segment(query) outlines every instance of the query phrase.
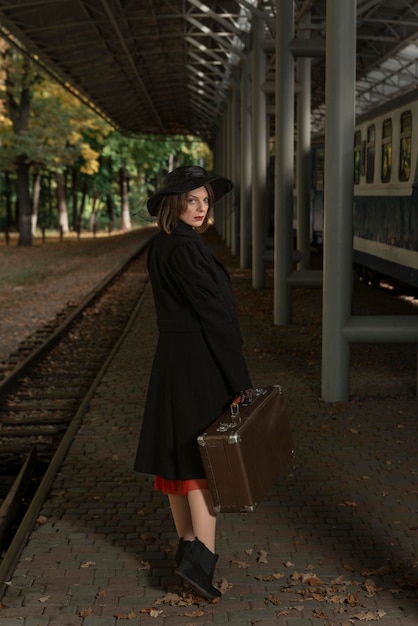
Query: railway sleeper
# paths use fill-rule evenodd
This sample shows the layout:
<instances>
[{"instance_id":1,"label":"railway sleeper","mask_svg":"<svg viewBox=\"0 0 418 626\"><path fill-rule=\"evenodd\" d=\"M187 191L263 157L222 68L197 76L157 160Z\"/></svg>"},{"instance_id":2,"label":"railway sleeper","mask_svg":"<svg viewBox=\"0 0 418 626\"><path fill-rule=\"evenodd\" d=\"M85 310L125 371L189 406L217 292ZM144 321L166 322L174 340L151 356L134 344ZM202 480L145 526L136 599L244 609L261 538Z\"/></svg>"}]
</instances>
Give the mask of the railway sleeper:
<instances>
[{"instance_id":1,"label":"railway sleeper","mask_svg":"<svg viewBox=\"0 0 418 626\"><path fill-rule=\"evenodd\" d=\"M25 425L29 426L43 424L51 424L68 423L72 418L75 412L66 412L68 413L56 415L56 414L45 416L45 414L17 415L2 416L2 419L0 427L0 433L4 432L5 428L3 427L12 426Z\"/></svg>"}]
</instances>

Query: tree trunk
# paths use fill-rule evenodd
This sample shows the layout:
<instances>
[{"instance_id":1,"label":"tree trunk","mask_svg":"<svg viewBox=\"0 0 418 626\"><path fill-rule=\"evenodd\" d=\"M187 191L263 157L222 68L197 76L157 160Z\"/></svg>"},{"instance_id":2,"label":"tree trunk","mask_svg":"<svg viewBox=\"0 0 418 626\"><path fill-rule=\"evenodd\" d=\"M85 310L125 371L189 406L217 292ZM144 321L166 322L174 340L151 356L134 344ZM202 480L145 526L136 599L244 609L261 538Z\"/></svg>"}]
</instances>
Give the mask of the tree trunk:
<instances>
[{"instance_id":1,"label":"tree trunk","mask_svg":"<svg viewBox=\"0 0 418 626\"><path fill-rule=\"evenodd\" d=\"M120 197L121 195L121 228L123 232L127 231L131 229L131 222L129 206L128 187L128 176L125 167L121 167L119 171Z\"/></svg>"},{"instance_id":2,"label":"tree trunk","mask_svg":"<svg viewBox=\"0 0 418 626\"><path fill-rule=\"evenodd\" d=\"M48 223L49 228L52 228L53 224L53 201L52 182L52 178L51 174L49 174L48 179L48 213L49 225Z\"/></svg>"},{"instance_id":3,"label":"tree trunk","mask_svg":"<svg viewBox=\"0 0 418 626\"><path fill-rule=\"evenodd\" d=\"M19 235L18 246L31 246L32 244L31 203L29 191L29 165L24 154L17 157L17 191L18 197L19 229Z\"/></svg>"},{"instance_id":4,"label":"tree trunk","mask_svg":"<svg viewBox=\"0 0 418 626\"><path fill-rule=\"evenodd\" d=\"M37 172L34 177L33 186L32 201L32 205L31 226L32 236L36 236L37 224L38 220L39 204L41 185L41 176L39 172Z\"/></svg>"},{"instance_id":5,"label":"tree trunk","mask_svg":"<svg viewBox=\"0 0 418 626\"><path fill-rule=\"evenodd\" d=\"M23 60L21 81L20 98L15 98L14 83L6 71L6 92L10 115L12 122L14 132L18 135L23 133L27 130L30 110L31 98L31 61L25 56ZM29 165L26 154L19 154L16 159L17 173L17 185L19 222L19 238L18 245L30 246L32 244L31 227L31 204L29 188Z\"/></svg>"},{"instance_id":6,"label":"tree trunk","mask_svg":"<svg viewBox=\"0 0 418 626\"><path fill-rule=\"evenodd\" d=\"M65 193L65 185L63 172L56 175L57 191L57 196L59 219L59 225L61 233L68 233L69 231L68 211Z\"/></svg>"},{"instance_id":7,"label":"tree trunk","mask_svg":"<svg viewBox=\"0 0 418 626\"><path fill-rule=\"evenodd\" d=\"M72 223L74 231L79 232L78 221L78 195L77 191L78 183L78 172L76 167L72 167L71 173L72 175L71 192L72 190Z\"/></svg>"},{"instance_id":8,"label":"tree trunk","mask_svg":"<svg viewBox=\"0 0 418 626\"><path fill-rule=\"evenodd\" d=\"M86 176L83 176L82 189L82 194L79 214L77 220L77 233L80 234L81 232L84 214L88 189L87 180Z\"/></svg>"},{"instance_id":9,"label":"tree trunk","mask_svg":"<svg viewBox=\"0 0 418 626\"><path fill-rule=\"evenodd\" d=\"M112 196L109 192L106 197L106 202L107 212L109 219L109 233L113 232L115 223L114 205Z\"/></svg>"},{"instance_id":10,"label":"tree trunk","mask_svg":"<svg viewBox=\"0 0 418 626\"><path fill-rule=\"evenodd\" d=\"M13 226L16 226L16 219L13 215L12 204L12 184L10 174L9 172L5 172L5 180L4 189L6 212L6 228L9 232Z\"/></svg>"},{"instance_id":11,"label":"tree trunk","mask_svg":"<svg viewBox=\"0 0 418 626\"><path fill-rule=\"evenodd\" d=\"M94 195L92 201L92 209L89 220L89 228L90 232L96 234L97 224L97 215L96 211L97 203L97 197L98 196Z\"/></svg>"}]
</instances>

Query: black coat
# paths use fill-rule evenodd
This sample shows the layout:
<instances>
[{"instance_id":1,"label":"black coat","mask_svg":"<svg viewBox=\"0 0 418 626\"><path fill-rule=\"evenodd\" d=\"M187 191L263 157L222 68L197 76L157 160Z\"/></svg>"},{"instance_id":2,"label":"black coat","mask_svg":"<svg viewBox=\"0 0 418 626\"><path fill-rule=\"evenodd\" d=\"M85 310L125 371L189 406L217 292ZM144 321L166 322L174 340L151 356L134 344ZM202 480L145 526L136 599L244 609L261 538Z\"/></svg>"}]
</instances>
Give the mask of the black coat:
<instances>
[{"instance_id":1,"label":"black coat","mask_svg":"<svg viewBox=\"0 0 418 626\"><path fill-rule=\"evenodd\" d=\"M242 353L242 341L234 304L229 273L203 241L200 234L183 222L179 223L170 235L160 231L153 242L148 259L148 267L153 291L159 334L149 384L139 444L134 466L137 471L158 475L166 479L182 479L205 478L196 438L228 405L235 392L251 387L251 381Z\"/></svg>"}]
</instances>

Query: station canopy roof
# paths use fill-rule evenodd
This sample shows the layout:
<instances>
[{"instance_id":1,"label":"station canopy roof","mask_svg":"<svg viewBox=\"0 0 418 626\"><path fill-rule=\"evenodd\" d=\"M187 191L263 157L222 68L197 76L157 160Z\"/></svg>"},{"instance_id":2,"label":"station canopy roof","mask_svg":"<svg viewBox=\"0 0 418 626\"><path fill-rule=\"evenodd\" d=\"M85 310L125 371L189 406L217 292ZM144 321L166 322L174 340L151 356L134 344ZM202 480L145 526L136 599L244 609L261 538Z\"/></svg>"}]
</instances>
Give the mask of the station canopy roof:
<instances>
[{"instance_id":1,"label":"station canopy roof","mask_svg":"<svg viewBox=\"0 0 418 626\"><path fill-rule=\"evenodd\" d=\"M234 81L238 82L240 58L251 48L251 27L254 14L264 19L267 62L267 82L273 75L276 0L0 0L0 33L11 41L15 39L52 75L84 99L124 133L195 134L211 142L222 118L229 90ZM416 86L418 67L418 3L414 0L357 0L357 114ZM308 35L323 49L326 33L326 0L295 0L295 39ZM323 54L312 58L312 130L320 133L324 123L325 80L325 60Z\"/></svg>"}]
</instances>

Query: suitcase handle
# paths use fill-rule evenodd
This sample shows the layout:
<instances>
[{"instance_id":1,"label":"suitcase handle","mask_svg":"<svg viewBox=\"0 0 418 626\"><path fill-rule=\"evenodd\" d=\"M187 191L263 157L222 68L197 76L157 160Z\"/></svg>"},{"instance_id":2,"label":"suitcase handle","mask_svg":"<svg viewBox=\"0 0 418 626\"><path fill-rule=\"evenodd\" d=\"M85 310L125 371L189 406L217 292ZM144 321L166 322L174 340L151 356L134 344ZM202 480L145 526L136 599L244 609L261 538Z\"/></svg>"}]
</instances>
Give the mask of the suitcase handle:
<instances>
[{"instance_id":1,"label":"suitcase handle","mask_svg":"<svg viewBox=\"0 0 418 626\"><path fill-rule=\"evenodd\" d=\"M232 418L235 418L239 415L241 406L246 406L251 404L261 396L267 394L267 389L263 388L250 388L237 394L233 400L230 405L230 413Z\"/></svg>"}]
</instances>

